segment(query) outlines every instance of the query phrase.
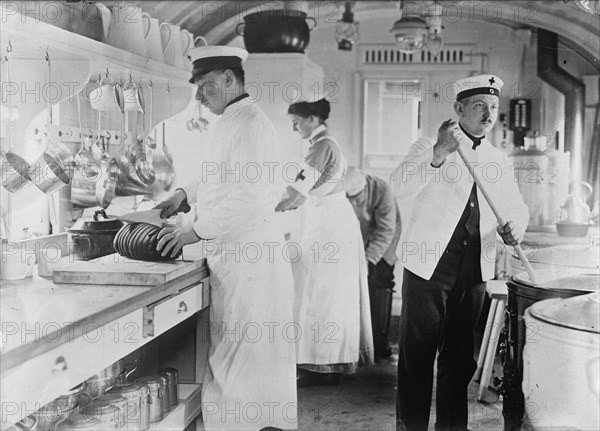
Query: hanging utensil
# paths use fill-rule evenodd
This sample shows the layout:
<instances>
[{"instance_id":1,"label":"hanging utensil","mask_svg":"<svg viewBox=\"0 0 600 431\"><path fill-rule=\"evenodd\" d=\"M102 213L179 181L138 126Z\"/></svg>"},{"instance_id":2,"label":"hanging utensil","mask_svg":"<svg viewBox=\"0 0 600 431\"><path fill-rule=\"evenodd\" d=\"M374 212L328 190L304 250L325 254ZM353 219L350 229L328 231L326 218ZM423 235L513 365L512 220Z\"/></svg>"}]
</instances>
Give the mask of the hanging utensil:
<instances>
[{"instance_id":1,"label":"hanging utensil","mask_svg":"<svg viewBox=\"0 0 600 431\"><path fill-rule=\"evenodd\" d=\"M141 180L146 184L151 185L155 180L155 175L152 163L148 158L145 150L143 134L139 133L137 136L137 142L138 156L135 162L136 171ZM144 124L143 113L138 113L138 125L141 121L142 125L141 128L143 131Z\"/></svg>"},{"instance_id":2,"label":"hanging utensil","mask_svg":"<svg viewBox=\"0 0 600 431\"><path fill-rule=\"evenodd\" d=\"M150 128L152 128L154 124L153 121L153 84L151 80L150 81L149 85L150 91ZM149 133L145 139L145 144L151 149L156 149L157 143L156 144L156 139L152 138Z\"/></svg>"},{"instance_id":3,"label":"hanging utensil","mask_svg":"<svg viewBox=\"0 0 600 431\"><path fill-rule=\"evenodd\" d=\"M72 154L61 142L51 142L46 138L46 150L36 160L30 167L29 175L32 180L41 191L47 194L52 193L70 184L73 175L74 161ZM51 124L51 104L48 99L46 108L47 112L46 128L49 129ZM51 80L51 64L49 55L46 53L46 59L48 66L48 86L50 86Z\"/></svg>"},{"instance_id":4,"label":"hanging utensil","mask_svg":"<svg viewBox=\"0 0 600 431\"><path fill-rule=\"evenodd\" d=\"M121 132L122 144L117 154L116 158L117 164L120 170L115 192L117 196L129 196L149 194L150 192L148 187L139 177L136 171L135 166L130 160L130 148L126 145L125 124L127 114L127 111L121 119Z\"/></svg>"}]
</instances>

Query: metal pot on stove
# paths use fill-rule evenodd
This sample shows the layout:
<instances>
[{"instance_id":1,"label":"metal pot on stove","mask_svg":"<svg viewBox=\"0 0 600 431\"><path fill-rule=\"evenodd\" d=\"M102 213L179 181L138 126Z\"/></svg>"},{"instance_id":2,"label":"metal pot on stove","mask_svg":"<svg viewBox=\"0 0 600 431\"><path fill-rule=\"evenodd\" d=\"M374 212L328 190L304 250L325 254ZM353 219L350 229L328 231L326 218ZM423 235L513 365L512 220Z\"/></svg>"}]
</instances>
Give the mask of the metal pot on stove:
<instances>
[{"instance_id":1,"label":"metal pot on stove","mask_svg":"<svg viewBox=\"0 0 600 431\"><path fill-rule=\"evenodd\" d=\"M121 220L109 218L104 210L100 210L95 212L92 220L86 219L79 219L75 225L67 231L71 236L74 246L74 251L78 258L84 260L90 260L110 254L115 253L113 246L113 241L117 233L124 224Z\"/></svg>"},{"instance_id":2,"label":"metal pot on stove","mask_svg":"<svg viewBox=\"0 0 600 431\"><path fill-rule=\"evenodd\" d=\"M521 273L514 276L507 282L508 292L505 323L503 333L504 339L501 344L503 371L501 391L503 395L503 412L505 429L520 429L525 411L525 402L522 390L523 376L523 350L528 340L524 318L526 309L540 301L550 299L575 297L589 293L597 292L599 288L600 275L597 271L589 270L582 268L578 270L568 268L562 269L555 268L551 270L541 271L536 271L537 285L531 282L527 273Z\"/></svg>"},{"instance_id":3,"label":"metal pot on stove","mask_svg":"<svg viewBox=\"0 0 600 431\"><path fill-rule=\"evenodd\" d=\"M598 408L600 404L600 292L563 299L551 299L538 302L527 309L524 318L526 326L526 341L523 353L524 370L522 387L527 405L537 406L535 413L529 421L533 429L600 429L600 414Z\"/></svg>"}]
</instances>

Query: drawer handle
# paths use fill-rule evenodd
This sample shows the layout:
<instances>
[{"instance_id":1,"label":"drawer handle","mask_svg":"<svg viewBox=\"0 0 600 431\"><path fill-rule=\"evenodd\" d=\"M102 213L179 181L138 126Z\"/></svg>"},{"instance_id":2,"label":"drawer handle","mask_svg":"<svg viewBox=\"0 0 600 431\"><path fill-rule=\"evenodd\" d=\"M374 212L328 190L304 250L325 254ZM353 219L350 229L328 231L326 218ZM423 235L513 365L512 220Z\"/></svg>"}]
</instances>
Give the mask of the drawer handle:
<instances>
[{"instance_id":1,"label":"drawer handle","mask_svg":"<svg viewBox=\"0 0 600 431\"><path fill-rule=\"evenodd\" d=\"M52 374L58 373L67 370L67 365L66 361L63 356L56 357L55 364L52 370Z\"/></svg>"},{"instance_id":2,"label":"drawer handle","mask_svg":"<svg viewBox=\"0 0 600 431\"><path fill-rule=\"evenodd\" d=\"M188 308L184 301L180 301L178 310L178 314L183 313L188 311Z\"/></svg>"}]
</instances>

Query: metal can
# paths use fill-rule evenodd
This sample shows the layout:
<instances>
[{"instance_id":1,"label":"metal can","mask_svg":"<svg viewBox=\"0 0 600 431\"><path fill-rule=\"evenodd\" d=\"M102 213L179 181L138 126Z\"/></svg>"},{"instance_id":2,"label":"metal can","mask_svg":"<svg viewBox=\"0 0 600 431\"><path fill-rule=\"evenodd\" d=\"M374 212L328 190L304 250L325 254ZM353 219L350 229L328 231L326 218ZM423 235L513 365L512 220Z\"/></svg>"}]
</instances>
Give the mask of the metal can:
<instances>
[{"instance_id":1,"label":"metal can","mask_svg":"<svg viewBox=\"0 0 600 431\"><path fill-rule=\"evenodd\" d=\"M162 392L163 396L162 401L162 405L163 415L169 412L171 408L170 399L171 398L170 393L171 389L169 385L169 381L167 376L163 374L158 374L157 376L161 381Z\"/></svg>"},{"instance_id":2,"label":"metal can","mask_svg":"<svg viewBox=\"0 0 600 431\"><path fill-rule=\"evenodd\" d=\"M176 406L178 402L178 392L177 388L178 380L178 371L173 368L162 368L158 370L158 374L162 374L166 375L169 379L169 385L171 389L170 396L170 402L171 406Z\"/></svg>"},{"instance_id":3,"label":"metal can","mask_svg":"<svg viewBox=\"0 0 600 431\"><path fill-rule=\"evenodd\" d=\"M138 378L135 382L148 386L149 390L149 423L157 422L163 419L163 394L162 381L159 376L145 376L147 377Z\"/></svg>"}]
</instances>

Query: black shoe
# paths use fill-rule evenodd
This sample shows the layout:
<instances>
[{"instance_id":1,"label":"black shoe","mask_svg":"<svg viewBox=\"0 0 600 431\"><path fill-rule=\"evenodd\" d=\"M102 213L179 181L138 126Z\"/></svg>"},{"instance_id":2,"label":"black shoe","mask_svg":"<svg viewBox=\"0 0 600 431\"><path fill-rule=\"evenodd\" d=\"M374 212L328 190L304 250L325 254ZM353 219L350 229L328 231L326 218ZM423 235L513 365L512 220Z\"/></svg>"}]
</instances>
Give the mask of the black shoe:
<instances>
[{"instance_id":1,"label":"black shoe","mask_svg":"<svg viewBox=\"0 0 600 431\"><path fill-rule=\"evenodd\" d=\"M380 349L376 349L374 354L376 358L385 359L390 358L392 355L392 350L390 346L386 344L386 346Z\"/></svg>"}]
</instances>

